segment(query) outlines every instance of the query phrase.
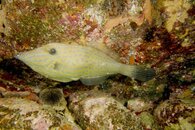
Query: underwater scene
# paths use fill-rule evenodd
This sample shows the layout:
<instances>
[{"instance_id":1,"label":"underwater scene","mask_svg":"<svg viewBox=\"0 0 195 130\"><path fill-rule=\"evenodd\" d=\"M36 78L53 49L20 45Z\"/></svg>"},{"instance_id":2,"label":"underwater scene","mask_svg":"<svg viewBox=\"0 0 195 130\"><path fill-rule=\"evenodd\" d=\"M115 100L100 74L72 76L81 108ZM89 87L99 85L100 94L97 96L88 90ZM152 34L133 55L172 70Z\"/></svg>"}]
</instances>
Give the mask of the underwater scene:
<instances>
[{"instance_id":1,"label":"underwater scene","mask_svg":"<svg viewBox=\"0 0 195 130\"><path fill-rule=\"evenodd\" d=\"M195 130L195 0L0 0L0 130Z\"/></svg>"}]
</instances>

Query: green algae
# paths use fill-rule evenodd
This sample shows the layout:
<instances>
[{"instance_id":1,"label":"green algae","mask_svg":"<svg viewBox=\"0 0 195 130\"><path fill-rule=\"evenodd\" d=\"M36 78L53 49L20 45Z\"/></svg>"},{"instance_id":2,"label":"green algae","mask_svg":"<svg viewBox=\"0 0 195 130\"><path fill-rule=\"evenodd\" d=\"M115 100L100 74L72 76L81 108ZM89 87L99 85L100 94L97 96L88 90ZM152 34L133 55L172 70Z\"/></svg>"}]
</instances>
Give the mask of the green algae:
<instances>
[{"instance_id":1,"label":"green algae","mask_svg":"<svg viewBox=\"0 0 195 130\"><path fill-rule=\"evenodd\" d=\"M23 2L19 1L14 1L11 3L7 2L5 7L9 15L7 17L8 24L8 28L10 28L11 29L7 31L9 32L8 39L12 40L9 42L16 42L16 43L24 46L25 45L33 47L37 46L39 44L43 44L51 40L59 40L61 35L62 31L57 25L59 24L58 21L62 16L62 12L65 10L63 5L58 5L51 1L43 0L45 1L35 1L34 3L26 2L28 1Z\"/></svg>"},{"instance_id":2,"label":"green algae","mask_svg":"<svg viewBox=\"0 0 195 130\"><path fill-rule=\"evenodd\" d=\"M92 5L100 3L102 3L100 2L104 0L72 0L76 3L78 3L84 5L86 7L92 6Z\"/></svg>"},{"instance_id":3,"label":"green algae","mask_svg":"<svg viewBox=\"0 0 195 130\"><path fill-rule=\"evenodd\" d=\"M176 99L174 100L168 100L162 103L155 109L154 114L157 120L158 120L161 127L166 129L168 130L177 129L175 130L180 130L188 128L190 128L189 130L192 128L195 128L195 122L194 124L195 116L195 108L194 110L195 102L191 99Z\"/></svg>"},{"instance_id":4,"label":"green algae","mask_svg":"<svg viewBox=\"0 0 195 130\"><path fill-rule=\"evenodd\" d=\"M17 98L0 98L0 103L5 105L0 105L0 129L23 129L27 130L34 129L44 129L42 128L49 129L59 129L60 127L64 127L69 126L69 128L76 129L80 130L79 126L76 125L73 121L73 119L68 110L65 104L61 104L62 109L58 109L55 107L47 105L47 106L39 104L36 103L27 99Z\"/></svg>"},{"instance_id":5,"label":"green algae","mask_svg":"<svg viewBox=\"0 0 195 130\"><path fill-rule=\"evenodd\" d=\"M158 125L158 124L153 115L147 112L142 112L139 116L140 121L142 126L145 128L153 130L159 130L160 128Z\"/></svg>"},{"instance_id":6,"label":"green algae","mask_svg":"<svg viewBox=\"0 0 195 130\"><path fill-rule=\"evenodd\" d=\"M188 119L179 118L179 123L175 124L171 124L170 126L165 126L165 130L194 130L195 128L195 124L189 123Z\"/></svg>"},{"instance_id":7,"label":"green algae","mask_svg":"<svg viewBox=\"0 0 195 130\"><path fill-rule=\"evenodd\" d=\"M45 23L36 17L37 16L31 15L32 16L28 15L29 16L25 16L20 19L20 23L17 26L18 30L13 31L13 32L12 36L16 38L16 41L20 42L19 43L23 41L27 41L27 43L29 39L31 40L28 42L33 42L37 43L38 41L36 40L44 41L44 36L45 38L48 34L49 32L48 27L50 26L46 23ZM38 39L37 40L37 36L40 36L40 38ZM39 39L41 38L42 36L42 39Z\"/></svg>"},{"instance_id":8,"label":"green algae","mask_svg":"<svg viewBox=\"0 0 195 130\"><path fill-rule=\"evenodd\" d=\"M26 130L31 129L31 121L29 120L25 120L21 119L20 110L13 110L9 108L1 106L0 107L0 129L28 129ZM36 113L28 113L28 114L24 116L29 117L33 114L33 115Z\"/></svg>"}]
</instances>

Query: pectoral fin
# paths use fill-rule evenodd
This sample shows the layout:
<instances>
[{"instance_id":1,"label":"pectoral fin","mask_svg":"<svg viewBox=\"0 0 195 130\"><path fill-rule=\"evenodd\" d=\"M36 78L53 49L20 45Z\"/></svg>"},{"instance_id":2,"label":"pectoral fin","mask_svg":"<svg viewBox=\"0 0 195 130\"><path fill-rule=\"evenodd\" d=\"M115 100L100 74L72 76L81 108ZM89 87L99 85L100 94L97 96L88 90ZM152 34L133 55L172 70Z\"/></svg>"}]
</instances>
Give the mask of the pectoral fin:
<instances>
[{"instance_id":1,"label":"pectoral fin","mask_svg":"<svg viewBox=\"0 0 195 130\"><path fill-rule=\"evenodd\" d=\"M81 78L80 81L84 84L88 86L91 85L97 85L102 83L109 77L107 76L104 76L102 77L87 78Z\"/></svg>"}]
</instances>

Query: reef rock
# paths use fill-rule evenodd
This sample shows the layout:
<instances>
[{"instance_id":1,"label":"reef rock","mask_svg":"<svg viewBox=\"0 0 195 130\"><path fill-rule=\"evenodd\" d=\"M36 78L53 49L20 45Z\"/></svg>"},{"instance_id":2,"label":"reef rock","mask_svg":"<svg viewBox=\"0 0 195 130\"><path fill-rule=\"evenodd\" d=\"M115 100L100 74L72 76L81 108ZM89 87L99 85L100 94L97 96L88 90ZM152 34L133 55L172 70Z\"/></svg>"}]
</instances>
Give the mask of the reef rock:
<instances>
[{"instance_id":1,"label":"reef rock","mask_svg":"<svg viewBox=\"0 0 195 130\"><path fill-rule=\"evenodd\" d=\"M172 129L176 130L194 130L195 128L195 103L193 100L185 99L178 99L174 100L170 99L163 102L159 105L158 106L154 111L154 115L157 119L159 123L164 129L168 130Z\"/></svg>"},{"instance_id":2,"label":"reef rock","mask_svg":"<svg viewBox=\"0 0 195 130\"><path fill-rule=\"evenodd\" d=\"M69 101L70 101L69 108L78 123L82 128L82 129L89 130L87 129L94 130L140 130L146 128L155 128L154 124L154 120L152 120L152 115L148 114L145 114L141 116L135 114L135 113L131 112L122 104L116 100L114 98L99 91L93 90L85 92L78 92L71 95ZM146 119L148 120L150 118L151 120L148 121L151 121L150 123L147 123L143 120Z\"/></svg>"},{"instance_id":3,"label":"reef rock","mask_svg":"<svg viewBox=\"0 0 195 130\"><path fill-rule=\"evenodd\" d=\"M53 108L48 106L38 104L38 103L26 99L18 98L0 98L0 128L1 130L14 129L21 129L19 130L25 129L44 130L52 129L71 130L80 130L79 126L77 126L74 122L74 120L70 117L65 105L64 110L59 111L55 111L55 109L51 109ZM60 113L64 112L63 113L63 114Z\"/></svg>"}]
</instances>

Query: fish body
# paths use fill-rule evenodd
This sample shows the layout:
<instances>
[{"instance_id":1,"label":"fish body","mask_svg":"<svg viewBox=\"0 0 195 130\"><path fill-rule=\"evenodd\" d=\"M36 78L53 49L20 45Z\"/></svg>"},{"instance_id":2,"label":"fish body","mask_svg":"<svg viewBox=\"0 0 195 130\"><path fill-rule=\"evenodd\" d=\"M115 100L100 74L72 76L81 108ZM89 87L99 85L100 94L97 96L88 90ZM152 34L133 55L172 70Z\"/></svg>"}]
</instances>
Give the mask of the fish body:
<instances>
[{"instance_id":1,"label":"fish body","mask_svg":"<svg viewBox=\"0 0 195 130\"><path fill-rule=\"evenodd\" d=\"M127 65L120 63L116 61L112 58L96 48L78 45L65 44L59 43L52 43L45 45L36 49L18 54L16 58L22 61L29 66L35 71L50 79L62 82L68 82L77 80L81 80L84 84L89 85L99 84L105 80L108 76L119 73L138 80L142 81L146 81L152 78L155 74L153 69L147 69L139 66L131 65Z\"/></svg>"}]
</instances>

